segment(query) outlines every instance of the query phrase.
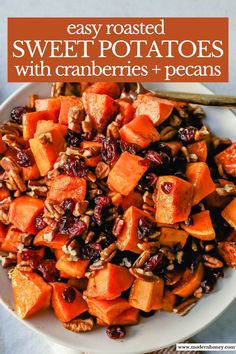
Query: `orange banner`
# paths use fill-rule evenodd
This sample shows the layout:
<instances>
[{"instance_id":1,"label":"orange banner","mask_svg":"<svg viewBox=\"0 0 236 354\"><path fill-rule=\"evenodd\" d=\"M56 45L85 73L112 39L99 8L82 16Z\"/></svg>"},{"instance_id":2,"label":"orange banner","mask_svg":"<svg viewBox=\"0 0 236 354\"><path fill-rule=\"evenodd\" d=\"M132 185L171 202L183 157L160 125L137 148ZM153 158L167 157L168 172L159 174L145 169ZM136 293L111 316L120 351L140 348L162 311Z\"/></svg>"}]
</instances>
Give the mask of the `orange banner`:
<instances>
[{"instance_id":1,"label":"orange banner","mask_svg":"<svg viewBox=\"0 0 236 354\"><path fill-rule=\"evenodd\" d=\"M68 82L85 81L151 81L182 82L193 81L224 82L228 81L228 18L222 18L8 18L8 82L22 82L26 81L37 82L60 81Z\"/></svg>"}]
</instances>

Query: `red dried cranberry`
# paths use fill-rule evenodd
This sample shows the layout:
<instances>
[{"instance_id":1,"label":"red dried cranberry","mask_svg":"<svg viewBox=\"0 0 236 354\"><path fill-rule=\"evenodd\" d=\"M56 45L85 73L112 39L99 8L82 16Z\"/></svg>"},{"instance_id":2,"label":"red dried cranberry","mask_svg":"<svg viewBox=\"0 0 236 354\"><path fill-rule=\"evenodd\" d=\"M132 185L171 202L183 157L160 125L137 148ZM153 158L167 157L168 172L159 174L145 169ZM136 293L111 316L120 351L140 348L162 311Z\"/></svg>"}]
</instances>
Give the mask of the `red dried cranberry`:
<instances>
[{"instance_id":1,"label":"red dried cranberry","mask_svg":"<svg viewBox=\"0 0 236 354\"><path fill-rule=\"evenodd\" d=\"M154 255L151 257L149 259L145 264L144 267L145 271L154 271L155 269L159 264L162 260L163 258L163 254L161 253L157 253L159 254Z\"/></svg>"},{"instance_id":2,"label":"red dried cranberry","mask_svg":"<svg viewBox=\"0 0 236 354\"><path fill-rule=\"evenodd\" d=\"M69 235L70 237L74 237L82 235L84 231L85 231L87 227L85 223L83 221L76 217L70 216L72 215L64 214L59 220L57 224L57 229L59 233Z\"/></svg>"},{"instance_id":3,"label":"red dried cranberry","mask_svg":"<svg viewBox=\"0 0 236 354\"><path fill-rule=\"evenodd\" d=\"M102 250L102 248L101 244L97 243L92 243L87 245L86 245L83 250L83 256L86 260L87 258L89 259L93 261L94 261L100 258L100 254Z\"/></svg>"},{"instance_id":4,"label":"red dried cranberry","mask_svg":"<svg viewBox=\"0 0 236 354\"><path fill-rule=\"evenodd\" d=\"M120 145L121 152L123 152L127 151L132 154L137 154L141 149L142 148L138 145L133 143L129 143L125 141L121 140L119 142L119 147Z\"/></svg>"},{"instance_id":5,"label":"red dried cranberry","mask_svg":"<svg viewBox=\"0 0 236 354\"><path fill-rule=\"evenodd\" d=\"M17 163L22 167L28 167L32 165L31 157L30 156L28 152L24 150L20 151L18 151L16 156L17 158Z\"/></svg>"},{"instance_id":6,"label":"red dried cranberry","mask_svg":"<svg viewBox=\"0 0 236 354\"><path fill-rule=\"evenodd\" d=\"M156 166L164 164L160 154L153 150L149 150L145 156L145 158L139 162L141 165L148 166L156 167Z\"/></svg>"},{"instance_id":7,"label":"red dried cranberry","mask_svg":"<svg viewBox=\"0 0 236 354\"><path fill-rule=\"evenodd\" d=\"M110 206L111 202L111 200L109 196L99 196L95 198L95 204L106 207Z\"/></svg>"},{"instance_id":8,"label":"red dried cranberry","mask_svg":"<svg viewBox=\"0 0 236 354\"><path fill-rule=\"evenodd\" d=\"M85 177L89 170L88 169L84 162L84 161L78 159L74 157L69 157L65 163L64 164L62 168L65 173L70 176Z\"/></svg>"},{"instance_id":9,"label":"red dried cranberry","mask_svg":"<svg viewBox=\"0 0 236 354\"><path fill-rule=\"evenodd\" d=\"M81 135L74 131L70 129L68 129L66 134L65 139L68 145L75 147L79 147L81 142Z\"/></svg>"},{"instance_id":10,"label":"red dried cranberry","mask_svg":"<svg viewBox=\"0 0 236 354\"><path fill-rule=\"evenodd\" d=\"M158 177L156 174L152 173L146 173L142 178L139 183L139 187L143 190L149 191L152 192L154 188L155 188L157 183Z\"/></svg>"},{"instance_id":11,"label":"red dried cranberry","mask_svg":"<svg viewBox=\"0 0 236 354\"><path fill-rule=\"evenodd\" d=\"M75 208L75 204L76 204L74 200L70 198L66 199L61 203L61 204L63 208L66 212L69 211L69 212L73 212L74 208Z\"/></svg>"},{"instance_id":12,"label":"red dried cranberry","mask_svg":"<svg viewBox=\"0 0 236 354\"><path fill-rule=\"evenodd\" d=\"M22 106L18 106L14 108L13 108L10 114L11 120L14 122L18 124L22 124L22 118L23 114L27 112L26 108Z\"/></svg>"},{"instance_id":13,"label":"red dried cranberry","mask_svg":"<svg viewBox=\"0 0 236 354\"><path fill-rule=\"evenodd\" d=\"M118 146L117 147L117 142L109 137L108 137L104 139L102 143L101 154L103 161L107 163L108 164L110 164L115 161L115 160L118 156L117 150Z\"/></svg>"},{"instance_id":14,"label":"red dried cranberry","mask_svg":"<svg viewBox=\"0 0 236 354\"><path fill-rule=\"evenodd\" d=\"M169 194L171 192L173 185L173 183L171 182L164 182L161 186L162 191L166 194Z\"/></svg>"},{"instance_id":15,"label":"red dried cranberry","mask_svg":"<svg viewBox=\"0 0 236 354\"><path fill-rule=\"evenodd\" d=\"M195 134L197 130L195 127L191 126L184 128L183 127L179 129L178 134L179 139L183 142L186 143L190 142L194 140Z\"/></svg>"},{"instance_id":16,"label":"red dried cranberry","mask_svg":"<svg viewBox=\"0 0 236 354\"><path fill-rule=\"evenodd\" d=\"M72 238L73 237L82 235L85 230L86 230L87 226L83 221L78 219L79 218L74 218L73 224L68 228L69 234Z\"/></svg>"},{"instance_id":17,"label":"red dried cranberry","mask_svg":"<svg viewBox=\"0 0 236 354\"><path fill-rule=\"evenodd\" d=\"M154 231L155 229L154 225L150 220L145 217L141 217L138 222L137 230L138 238L141 240L146 237L150 236Z\"/></svg>"},{"instance_id":18,"label":"red dried cranberry","mask_svg":"<svg viewBox=\"0 0 236 354\"><path fill-rule=\"evenodd\" d=\"M106 333L109 338L114 339L120 339L124 337L126 333L125 330L126 329L122 326L116 325L112 325L114 326L108 326L106 330Z\"/></svg>"},{"instance_id":19,"label":"red dried cranberry","mask_svg":"<svg viewBox=\"0 0 236 354\"><path fill-rule=\"evenodd\" d=\"M66 288L65 288L61 295L62 295L62 297L63 301L69 303L73 303L76 298L76 292L73 287L68 287Z\"/></svg>"},{"instance_id":20,"label":"red dried cranberry","mask_svg":"<svg viewBox=\"0 0 236 354\"><path fill-rule=\"evenodd\" d=\"M96 205L94 209L94 212L93 217L95 221L98 225L102 225L102 221L103 207L102 205Z\"/></svg>"},{"instance_id":21,"label":"red dried cranberry","mask_svg":"<svg viewBox=\"0 0 236 354\"><path fill-rule=\"evenodd\" d=\"M35 219L35 229L36 227L37 231L41 231L43 229L47 226L47 224L43 219L43 213L40 213Z\"/></svg>"},{"instance_id":22,"label":"red dried cranberry","mask_svg":"<svg viewBox=\"0 0 236 354\"><path fill-rule=\"evenodd\" d=\"M59 272L56 268L55 265L55 261L51 259L43 259L45 260L41 260L40 264L38 265L37 269L42 275L45 280L49 282L57 281L57 280L59 276Z\"/></svg>"},{"instance_id":23,"label":"red dried cranberry","mask_svg":"<svg viewBox=\"0 0 236 354\"><path fill-rule=\"evenodd\" d=\"M95 130L91 130L93 131L81 134L83 140L87 141L91 141L95 138L96 134L97 134Z\"/></svg>"}]
</instances>

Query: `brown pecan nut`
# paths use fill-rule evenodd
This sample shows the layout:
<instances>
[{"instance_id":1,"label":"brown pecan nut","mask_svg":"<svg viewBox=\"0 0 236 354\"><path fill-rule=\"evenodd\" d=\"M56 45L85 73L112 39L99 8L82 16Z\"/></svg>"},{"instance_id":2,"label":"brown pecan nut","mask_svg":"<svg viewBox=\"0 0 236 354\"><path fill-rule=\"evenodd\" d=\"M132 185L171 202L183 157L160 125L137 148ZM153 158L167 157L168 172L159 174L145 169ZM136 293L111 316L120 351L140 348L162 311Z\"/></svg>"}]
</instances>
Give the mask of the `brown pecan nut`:
<instances>
[{"instance_id":1,"label":"brown pecan nut","mask_svg":"<svg viewBox=\"0 0 236 354\"><path fill-rule=\"evenodd\" d=\"M116 243L113 243L111 244L103 250L102 249L100 256L101 254L101 260L105 262L110 262L112 258L116 255L117 251L117 247Z\"/></svg>"},{"instance_id":2,"label":"brown pecan nut","mask_svg":"<svg viewBox=\"0 0 236 354\"><path fill-rule=\"evenodd\" d=\"M107 177L110 171L110 167L105 162L101 161L97 164L95 171L95 174L98 179L103 179Z\"/></svg>"},{"instance_id":3,"label":"brown pecan nut","mask_svg":"<svg viewBox=\"0 0 236 354\"><path fill-rule=\"evenodd\" d=\"M147 250L146 250L144 251L143 251L134 263L133 266L134 268L138 268L142 267L145 263L151 256L151 252Z\"/></svg>"},{"instance_id":4,"label":"brown pecan nut","mask_svg":"<svg viewBox=\"0 0 236 354\"><path fill-rule=\"evenodd\" d=\"M156 280L160 278L152 273L153 272L147 271L142 270L144 269L138 268L132 268L134 267L130 268L129 269L130 272L135 278L144 280L150 282L156 281Z\"/></svg>"},{"instance_id":5,"label":"brown pecan nut","mask_svg":"<svg viewBox=\"0 0 236 354\"><path fill-rule=\"evenodd\" d=\"M76 333L87 332L92 330L94 326L94 321L92 317L85 319L75 319L69 322L63 323L63 326L67 329L71 331Z\"/></svg>"},{"instance_id":6,"label":"brown pecan nut","mask_svg":"<svg viewBox=\"0 0 236 354\"><path fill-rule=\"evenodd\" d=\"M7 268L16 264L17 262L17 258L16 253L10 253L7 255L0 255L0 261L3 268Z\"/></svg>"},{"instance_id":7,"label":"brown pecan nut","mask_svg":"<svg viewBox=\"0 0 236 354\"><path fill-rule=\"evenodd\" d=\"M215 269L220 268L224 267L223 266L223 262L216 258L209 255L210 254L205 254L203 255L204 265L206 267Z\"/></svg>"},{"instance_id":8,"label":"brown pecan nut","mask_svg":"<svg viewBox=\"0 0 236 354\"><path fill-rule=\"evenodd\" d=\"M123 229L125 223L124 220L119 217L118 216L115 220L112 231L113 235L117 237L120 235Z\"/></svg>"},{"instance_id":9,"label":"brown pecan nut","mask_svg":"<svg viewBox=\"0 0 236 354\"><path fill-rule=\"evenodd\" d=\"M51 144L53 142L52 138L52 134L49 132L45 133L43 133L38 136L38 140L39 140L41 144L45 145L47 144Z\"/></svg>"},{"instance_id":10,"label":"brown pecan nut","mask_svg":"<svg viewBox=\"0 0 236 354\"><path fill-rule=\"evenodd\" d=\"M68 128L78 133L81 133L81 122L83 121L85 113L81 102L81 106L75 106L70 108L68 114Z\"/></svg>"},{"instance_id":11,"label":"brown pecan nut","mask_svg":"<svg viewBox=\"0 0 236 354\"><path fill-rule=\"evenodd\" d=\"M115 122L110 123L107 128L106 134L107 136L115 139L119 139L120 138L119 127L118 123L114 121Z\"/></svg>"},{"instance_id":12,"label":"brown pecan nut","mask_svg":"<svg viewBox=\"0 0 236 354\"><path fill-rule=\"evenodd\" d=\"M174 312L178 315L183 316L187 314L195 305L197 303L198 299L194 297L192 297L183 302L179 305L174 308L173 311Z\"/></svg>"}]
</instances>

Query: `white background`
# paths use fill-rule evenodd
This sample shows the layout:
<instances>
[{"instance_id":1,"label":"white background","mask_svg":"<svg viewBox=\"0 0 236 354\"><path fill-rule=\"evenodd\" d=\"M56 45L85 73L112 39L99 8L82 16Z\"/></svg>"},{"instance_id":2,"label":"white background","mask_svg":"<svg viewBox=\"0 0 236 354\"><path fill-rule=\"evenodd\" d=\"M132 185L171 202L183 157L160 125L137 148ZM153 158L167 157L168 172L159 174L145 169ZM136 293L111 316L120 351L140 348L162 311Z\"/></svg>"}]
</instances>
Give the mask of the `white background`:
<instances>
[{"instance_id":1,"label":"white background","mask_svg":"<svg viewBox=\"0 0 236 354\"><path fill-rule=\"evenodd\" d=\"M81 17L126 17L162 17L166 16L175 17L221 17L225 16L230 18L230 75L228 83L216 83L206 84L209 88L218 93L236 94L236 0L48 0L0 0L0 103L21 84L7 83L7 17ZM52 352L45 339L35 334L18 322L0 306L0 354L51 354ZM218 320L196 336L194 340L198 342L217 342L236 343L236 300Z\"/></svg>"}]
</instances>

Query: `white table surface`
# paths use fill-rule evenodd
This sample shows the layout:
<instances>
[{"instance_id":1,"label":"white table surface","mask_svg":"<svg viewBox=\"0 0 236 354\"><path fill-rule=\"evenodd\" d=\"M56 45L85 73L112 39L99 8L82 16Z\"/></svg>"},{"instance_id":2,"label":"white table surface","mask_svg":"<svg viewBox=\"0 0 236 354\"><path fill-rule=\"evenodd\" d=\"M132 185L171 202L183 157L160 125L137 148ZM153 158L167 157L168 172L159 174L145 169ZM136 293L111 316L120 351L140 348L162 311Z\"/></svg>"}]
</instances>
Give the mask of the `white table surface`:
<instances>
[{"instance_id":1,"label":"white table surface","mask_svg":"<svg viewBox=\"0 0 236 354\"><path fill-rule=\"evenodd\" d=\"M112 16L116 17L120 16L161 17L167 16L174 17L182 16L191 17L197 16L202 17L226 16L230 18L230 81L227 83L215 83L207 84L215 93L236 94L236 0L230 0L143 0L68 0L70 1L62 0L0 0L0 104L11 93L22 84L7 83L7 54L6 50L7 44L6 27L7 21L7 17L25 17L29 16L36 17L38 16L45 17L49 16L54 17L87 17ZM0 305L0 354L52 354L53 352L46 340L42 337L34 333L17 321ZM225 312L221 317L207 328L194 337L195 341L200 342L221 342L231 343L236 342L236 300Z\"/></svg>"}]
</instances>

